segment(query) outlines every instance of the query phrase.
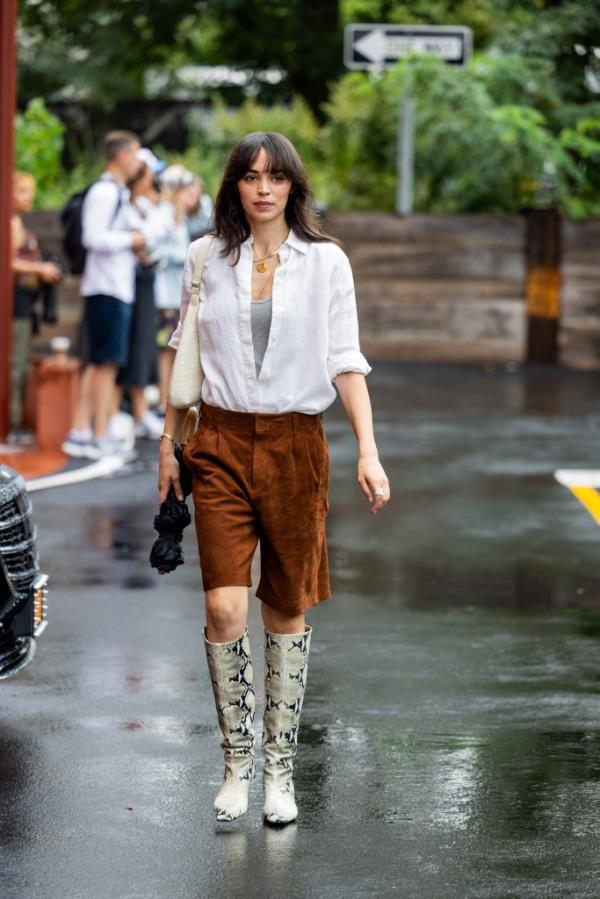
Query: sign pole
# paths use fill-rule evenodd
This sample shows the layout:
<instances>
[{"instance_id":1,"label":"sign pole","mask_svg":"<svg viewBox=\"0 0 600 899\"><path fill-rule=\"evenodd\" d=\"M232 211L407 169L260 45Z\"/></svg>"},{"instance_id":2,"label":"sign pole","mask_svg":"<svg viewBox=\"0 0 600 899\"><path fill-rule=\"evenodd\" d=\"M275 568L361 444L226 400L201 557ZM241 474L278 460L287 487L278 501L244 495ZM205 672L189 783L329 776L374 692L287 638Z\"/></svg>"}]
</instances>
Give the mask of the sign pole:
<instances>
[{"instance_id":1,"label":"sign pole","mask_svg":"<svg viewBox=\"0 0 600 899\"><path fill-rule=\"evenodd\" d=\"M414 194L414 99L405 93L400 100L398 122L397 151L396 213L403 215L407 215L413 212Z\"/></svg>"},{"instance_id":2,"label":"sign pole","mask_svg":"<svg viewBox=\"0 0 600 899\"><path fill-rule=\"evenodd\" d=\"M472 50L472 29L462 26L429 26L374 23L347 24L344 31L344 62L347 68L355 70L386 69L396 65L399 60L418 55L433 55L448 64L462 66L467 62ZM399 102L396 142L396 171L395 212L400 215L410 215L414 206L414 101L408 94L404 94Z\"/></svg>"},{"instance_id":3,"label":"sign pole","mask_svg":"<svg viewBox=\"0 0 600 899\"><path fill-rule=\"evenodd\" d=\"M3 0L0 4L0 443L5 440L9 430L11 342L13 294L11 227L13 186L14 146L14 120L16 101L16 40L17 0Z\"/></svg>"}]
</instances>

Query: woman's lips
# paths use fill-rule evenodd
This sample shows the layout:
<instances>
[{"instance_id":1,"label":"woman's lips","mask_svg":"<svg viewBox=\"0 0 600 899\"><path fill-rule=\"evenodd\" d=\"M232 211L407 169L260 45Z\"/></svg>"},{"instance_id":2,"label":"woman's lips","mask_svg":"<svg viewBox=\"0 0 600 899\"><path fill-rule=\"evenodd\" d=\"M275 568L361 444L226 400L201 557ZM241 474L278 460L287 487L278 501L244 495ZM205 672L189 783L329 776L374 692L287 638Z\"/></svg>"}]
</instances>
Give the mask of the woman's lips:
<instances>
[{"instance_id":1,"label":"woman's lips","mask_svg":"<svg viewBox=\"0 0 600 899\"><path fill-rule=\"evenodd\" d=\"M256 208L262 209L266 209L271 208L274 204L267 202L257 202L253 204Z\"/></svg>"}]
</instances>

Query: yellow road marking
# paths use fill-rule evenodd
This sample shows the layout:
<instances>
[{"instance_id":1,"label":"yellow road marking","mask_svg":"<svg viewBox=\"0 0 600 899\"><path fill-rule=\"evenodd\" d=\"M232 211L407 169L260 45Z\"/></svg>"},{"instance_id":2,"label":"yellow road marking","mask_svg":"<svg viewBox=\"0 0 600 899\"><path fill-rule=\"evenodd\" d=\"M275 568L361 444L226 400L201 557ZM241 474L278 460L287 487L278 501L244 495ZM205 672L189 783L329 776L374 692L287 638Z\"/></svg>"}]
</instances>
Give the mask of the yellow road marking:
<instances>
[{"instance_id":1,"label":"yellow road marking","mask_svg":"<svg viewBox=\"0 0 600 899\"><path fill-rule=\"evenodd\" d=\"M567 488L584 507L599 526L600 524L600 469L559 469L554 472L554 477L559 483Z\"/></svg>"},{"instance_id":2,"label":"yellow road marking","mask_svg":"<svg viewBox=\"0 0 600 899\"><path fill-rule=\"evenodd\" d=\"M569 488L573 494L586 509L596 522L600 526L600 495L594 487L569 485Z\"/></svg>"}]
</instances>

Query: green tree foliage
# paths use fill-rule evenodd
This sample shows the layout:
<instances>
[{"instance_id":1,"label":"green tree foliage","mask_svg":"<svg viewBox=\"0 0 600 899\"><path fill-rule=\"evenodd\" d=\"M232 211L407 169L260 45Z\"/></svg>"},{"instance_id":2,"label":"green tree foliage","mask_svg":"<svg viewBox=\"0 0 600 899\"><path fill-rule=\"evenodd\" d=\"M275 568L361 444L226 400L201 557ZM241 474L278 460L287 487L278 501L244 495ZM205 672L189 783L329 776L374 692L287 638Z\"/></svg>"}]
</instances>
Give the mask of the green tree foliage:
<instances>
[{"instance_id":1,"label":"green tree foliage","mask_svg":"<svg viewBox=\"0 0 600 899\"><path fill-rule=\"evenodd\" d=\"M276 104L266 108L249 98L238 110L229 110L221 100L216 102L214 117L205 122L203 126L193 130L187 151L183 154L171 154L161 149L161 155L170 162L181 162L193 171L201 173L209 193L214 194L218 188L224 165L233 145L247 133L258 130L277 131L286 135L296 146L307 168L311 181L318 197L324 196L326 191L327 175L323 170L324 153L320 128L307 103L300 97L294 97L290 105Z\"/></svg>"},{"instance_id":2,"label":"green tree foliage","mask_svg":"<svg viewBox=\"0 0 600 899\"><path fill-rule=\"evenodd\" d=\"M321 104L327 99L329 82L343 73L342 34L339 19L338 0L321 0L317 3L303 0L238 0L216 0L208 8L211 40L203 42L205 61L213 64L226 63L256 69L273 66L282 68L288 75L282 85L283 97L288 99L293 94L301 95L318 116Z\"/></svg>"},{"instance_id":3,"label":"green tree foliage","mask_svg":"<svg viewBox=\"0 0 600 899\"><path fill-rule=\"evenodd\" d=\"M498 61L498 71L494 71L494 57L488 57L484 66L476 61L462 69L450 67L433 58L414 58L379 76L357 73L350 74L337 83L327 107L328 119L324 137L331 188L330 201L338 208L393 209L395 184L395 136L400 98L405 92L416 100L416 146L415 155L416 209L439 212L466 211L515 212L526 206L556 204L568 213L578 215L600 211L600 204L590 189L585 170L592 160L597 166L600 147L597 141L600 118L590 118L554 133L544 112L526 103L513 101L530 97L551 108L556 99L543 77L545 69L537 60L514 68L507 79L503 58Z\"/></svg>"},{"instance_id":4,"label":"green tree foliage","mask_svg":"<svg viewBox=\"0 0 600 899\"><path fill-rule=\"evenodd\" d=\"M185 33L176 26L181 22L197 21L209 5L205 0L110 0L102 3L90 3L83 0L24 0L20 5L19 27L19 93L22 98L41 96L69 99L75 96L103 106L112 106L118 99L134 99L144 96L144 74L150 66L170 66L173 58L187 63Z\"/></svg>"},{"instance_id":5,"label":"green tree foliage","mask_svg":"<svg viewBox=\"0 0 600 899\"><path fill-rule=\"evenodd\" d=\"M61 163L64 145L65 127L58 117L48 110L42 97L31 100L24 111L16 116L15 125L15 170L29 172L35 178L36 184L35 206L39 208L55 209L60 208L71 194L89 184L103 172L104 160L102 154L81 154L75 166L69 172L65 171Z\"/></svg>"},{"instance_id":6,"label":"green tree foliage","mask_svg":"<svg viewBox=\"0 0 600 899\"><path fill-rule=\"evenodd\" d=\"M58 118L47 110L43 100L38 98L31 101L23 113L17 115L15 126L15 162L17 170L28 172L36 179L38 195L42 196L55 184L61 173L61 158L63 143L64 126Z\"/></svg>"},{"instance_id":7,"label":"green tree foliage","mask_svg":"<svg viewBox=\"0 0 600 899\"><path fill-rule=\"evenodd\" d=\"M107 0L101 5L75 0L23 0L21 5L20 76L21 97L85 95L92 103L109 105L119 99L143 96L149 66L171 74L185 64L229 64L257 69L278 66L288 73L282 84L261 88L255 82L257 97L233 113L217 100L214 119L193 133L186 155L214 191L227 150L240 135L253 129L280 130L294 139L304 154L320 197L341 208L392 208L395 186L395 137L400 94L408 90L416 100L416 208L425 211L489 210L511 212L527 205L556 203L571 215L600 213L600 4L594 0L345 0L310 3L294 0L180 0ZM406 60L387 73L342 73L341 25L360 21L467 25L473 29L476 53L466 68L446 67L433 59ZM85 159L76 171L80 180L94 165Z\"/></svg>"},{"instance_id":8,"label":"green tree foliage","mask_svg":"<svg viewBox=\"0 0 600 899\"><path fill-rule=\"evenodd\" d=\"M108 107L118 100L145 96L144 74L152 67L173 74L178 67L188 64L229 65L258 69L279 66L288 74L279 89L279 98L289 100L294 92L303 96L315 112L327 96L328 82L343 72L342 35L339 25L337 0L320 0L319 4L297 0L205 0L110 0L98 5L76 0L24 0L21 6L20 53L20 93L26 97L39 95L83 98ZM173 80L165 80L166 91L173 86Z\"/></svg>"},{"instance_id":9,"label":"green tree foliage","mask_svg":"<svg viewBox=\"0 0 600 899\"><path fill-rule=\"evenodd\" d=\"M316 113L332 82L342 73L342 26L350 22L381 22L467 25L473 29L476 49L547 62L555 89L564 104L596 102L600 70L600 4L595 0L349 0L321 0L318 4L299 0L173 0L106 0L102 4L73 0L22 0L20 7L20 95L24 100L36 96L87 97L92 102L109 105L117 100L144 96L144 73L153 66L171 73L184 64L240 65L255 68L279 66L288 73L280 88L269 88L268 97L289 100L292 93L301 94ZM173 85L167 78L166 91Z\"/></svg>"}]
</instances>

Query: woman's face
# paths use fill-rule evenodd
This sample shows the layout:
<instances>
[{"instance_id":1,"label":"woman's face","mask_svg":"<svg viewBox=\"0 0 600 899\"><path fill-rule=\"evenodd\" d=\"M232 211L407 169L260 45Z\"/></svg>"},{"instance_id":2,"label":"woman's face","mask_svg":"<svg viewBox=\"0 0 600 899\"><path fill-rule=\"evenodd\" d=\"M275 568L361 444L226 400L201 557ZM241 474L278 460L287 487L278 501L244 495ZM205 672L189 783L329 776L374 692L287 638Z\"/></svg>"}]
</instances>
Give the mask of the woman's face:
<instances>
[{"instance_id":1,"label":"woman's face","mask_svg":"<svg viewBox=\"0 0 600 899\"><path fill-rule=\"evenodd\" d=\"M193 214L197 211L199 204L200 194L198 185L194 183L182 189L183 193L183 205L184 213L189 216Z\"/></svg>"},{"instance_id":2,"label":"woman's face","mask_svg":"<svg viewBox=\"0 0 600 899\"><path fill-rule=\"evenodd\" d=\"M261 148L248 171L237 183L242 207L250 225L272 221L284 214L289 195L292 188L292 182L281 172L267 171L268 165L268 159L265 149Z\"/></svg>"},{"instance_id":3,"label":"woman's face","mask_svg":"<svg viewBox=\"0 0 600 899\"><path fill-rule=\"evenodd\" d=\"M129 186L134 197L143 196L141 195L148 196L153 192L153 174L147 165L143 164L142 168L135 179L131 182L129 182Z\"/></svg>"},{"instance_id":4,"label":"woman's face","mask_svg":"<svg viewBox=\"0 0 600 899\"><path fill-rule=\"evenodd\" d=\"M14 187L14 192L13 196L15 213L24 214L31 211L35 194L35 187L27 180L19 180Z\"/></svg>"}]
</instances>

